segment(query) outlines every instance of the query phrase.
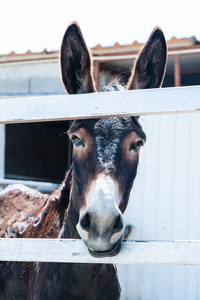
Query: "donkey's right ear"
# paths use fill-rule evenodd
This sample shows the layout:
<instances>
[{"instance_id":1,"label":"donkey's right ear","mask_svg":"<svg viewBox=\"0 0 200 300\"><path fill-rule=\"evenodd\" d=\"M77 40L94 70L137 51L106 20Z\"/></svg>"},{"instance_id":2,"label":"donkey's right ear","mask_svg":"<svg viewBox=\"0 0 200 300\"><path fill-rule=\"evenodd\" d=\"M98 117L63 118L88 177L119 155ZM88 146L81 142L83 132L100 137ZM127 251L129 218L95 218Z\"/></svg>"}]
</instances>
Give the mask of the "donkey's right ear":
<instances>
[{"instance_id":1,"label":"donkey's right ear","mask_svg":"<svg viewBox=\"0 0 200 300\"><path fill-rule=\"evenodd\" d=\"M79 25L74 21L67 29L63 38L60 52L61 72L63 83L66 89L69 94L88 93L95 92L94 82L92 74L92 64L89 51L87 47L80 29Z\"/></svg>"}]
</instances>

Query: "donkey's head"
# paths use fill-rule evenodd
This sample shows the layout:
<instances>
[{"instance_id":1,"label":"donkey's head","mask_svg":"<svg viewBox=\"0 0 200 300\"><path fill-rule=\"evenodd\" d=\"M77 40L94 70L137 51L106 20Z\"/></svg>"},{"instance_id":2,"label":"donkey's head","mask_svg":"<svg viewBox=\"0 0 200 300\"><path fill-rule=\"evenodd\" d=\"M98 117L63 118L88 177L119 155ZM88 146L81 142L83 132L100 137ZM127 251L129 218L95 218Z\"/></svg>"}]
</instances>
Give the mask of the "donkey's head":
<instances>
[{"instance_id":1,"label":"donkey's head","mask_svg":"<svg viewBox=\"0 0 200 300\"><path fill-rule=\"evenodd\" d=\"M123 214L127 205L131 188L137 172L140 148L144 143L146 139L145 135L138 121L138 117L118 117L114 118L108 118L85 120L75 120L68 132L70 138L73 144L73 169L71 200L78 217L76 227L79 234L85 243L92 255L98 257L116 255L120 251L124 228ZM92 72L92 65L90 55L79 27L76 23L72 23L68 28L64 36L61 48L61 63L62 79L68 94L87 93L96 92ZM134 67L126 89L132 89L157 88L161 86L165 70L166 60L166 44L162 31L156 28L151 35L148 41L140 53ZM114 82L106 90L113 91L124 89Z\"/></svg>"}]
</instances>

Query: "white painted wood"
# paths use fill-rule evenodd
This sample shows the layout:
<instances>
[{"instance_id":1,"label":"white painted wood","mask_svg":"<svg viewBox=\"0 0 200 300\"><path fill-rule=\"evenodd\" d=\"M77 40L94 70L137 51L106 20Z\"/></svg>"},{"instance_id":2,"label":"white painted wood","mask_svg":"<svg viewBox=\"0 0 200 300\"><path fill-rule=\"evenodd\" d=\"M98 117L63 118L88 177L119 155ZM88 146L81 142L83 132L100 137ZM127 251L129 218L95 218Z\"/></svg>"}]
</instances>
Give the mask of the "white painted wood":
<instances>
[{"instance_id":1,"label":"white painted wood","mask_svg":"<svg viewBox=\"0 0 200 300\"><path fill-rule=\"evenodd\" d=\"M200 265L200 241L128 241L124 242L122 250L117 256L109 258L95 258L90 255L85 246L82 240L64 239L8 239L4 238L0 240L0 261L21 261L52 262L63 262L86 263L107 263L130 264L165 264L174 265L172 264L181 265Z\"/></svg>"},{"instance_id":2,"label":"white painted wood","mask_svg":"<svg viewBox=\"0 0 200 300\"><path fill-rule=\"evenodd\" d=\"M166 88L160 89L140 90L120 92L104 93L99 93L76 95L55 96L9 99L4 99L0 100L0 123L13 123L34 122L55 120L93 118L115 116L128 116L141 115L139 116L149 115L196 112L200 112L200 86L194 86L192 87Z\"/></svg>"},{"instance_id":3,"label":"white painted wood","mask_svg":"<svg viewBox=\"0 0 200 300\"><path fill-rule=\"evenodd\" d=\"M0 179L5 177L5 126L4 124L0 124Z\"/></svg>"}]
</instances>

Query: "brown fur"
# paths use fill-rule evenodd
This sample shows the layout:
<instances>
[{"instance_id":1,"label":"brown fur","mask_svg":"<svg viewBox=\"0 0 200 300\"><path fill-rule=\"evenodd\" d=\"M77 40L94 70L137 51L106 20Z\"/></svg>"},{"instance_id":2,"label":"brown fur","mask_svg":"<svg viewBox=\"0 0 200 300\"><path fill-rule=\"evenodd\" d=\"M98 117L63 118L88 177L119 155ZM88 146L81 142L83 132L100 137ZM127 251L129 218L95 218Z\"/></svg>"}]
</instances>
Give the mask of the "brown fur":
<instances>
[{"instance_id":1,"label":"brown fur","mask_svg":"<svg viewBox=\"0 0 200 300\"><path fill-rule=\"evenodd\" d=\"M35 219L38 214L41 210L44 204L47 201L48 195L44 195L35 190L30 189L26 187L26 192L23 191L24 187L20 185L14 185L16 186L6 188L3 193L0 193L0 218L1 222L0 227L0 237L21 237L23 234L32 223Z\"/></svg>"}]
</instances>

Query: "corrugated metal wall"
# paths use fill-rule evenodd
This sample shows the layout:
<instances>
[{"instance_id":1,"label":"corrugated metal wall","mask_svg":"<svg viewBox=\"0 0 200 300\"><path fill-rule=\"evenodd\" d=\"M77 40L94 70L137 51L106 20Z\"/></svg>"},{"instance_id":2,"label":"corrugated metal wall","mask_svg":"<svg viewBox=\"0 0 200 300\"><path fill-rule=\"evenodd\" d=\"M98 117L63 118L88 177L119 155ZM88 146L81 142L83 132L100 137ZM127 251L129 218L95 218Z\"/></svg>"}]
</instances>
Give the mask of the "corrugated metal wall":
<instances>
[{"instance_id":1,"label":"corrugated metal wall","mask_svg":"<svg viewBox=\"0 0 200 300\"><path fill-rule=\"evenodd\" d=\"M140 121L147 135L147 142L141 151L138 175L135 182L127 211L125 214L126 223L134 225L130 238L132 239L145 240L200 239L200 114L183 114L181 115L174 115L142 117ZM189 300L200 299L200 267L196 266L122 265L118 267L122 291L122 299L141 300Z\"/></svg>"}]
</instances>

